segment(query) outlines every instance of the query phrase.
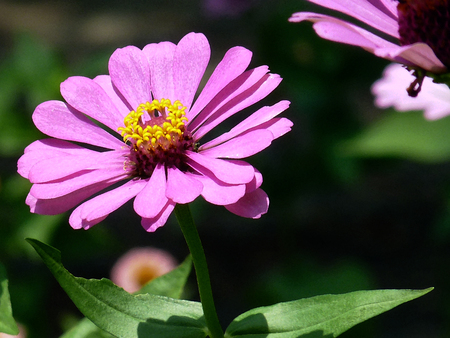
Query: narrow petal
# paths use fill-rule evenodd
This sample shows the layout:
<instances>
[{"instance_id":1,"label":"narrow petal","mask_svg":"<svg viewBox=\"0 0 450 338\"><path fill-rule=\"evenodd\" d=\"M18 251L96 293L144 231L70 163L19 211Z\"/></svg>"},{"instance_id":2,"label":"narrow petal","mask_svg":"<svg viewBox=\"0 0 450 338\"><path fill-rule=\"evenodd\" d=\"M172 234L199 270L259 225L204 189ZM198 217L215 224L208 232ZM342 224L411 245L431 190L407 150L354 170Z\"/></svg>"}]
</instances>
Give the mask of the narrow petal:
<instances>
[{"instance_id":1,"label":"narrow petal","mask_svg":"<svg viewBox=\"0 0 450 338\"><path fill-rule=\"evenodd\" d=\"M150 74L149 64L143 52L138 48L134 46L129 46L118 49L111 55L108 66L111 79L114 85L123 97L128 103L130 109L135 110L139 105L148 101L152 101L151 93Z\"/></svg>"},{"instance_id":2,"label":"narrow petal","mask_svg":"<svg viewBox=\"0 0 450 338\"><path fill-rule=\"evenodd\" d=\"M184 204L189 203L196 199L201 193L203 188L203 184L192 176L187 175L175 167L169 167L167 170L168 174L167 178L166 197L177 203Z\"/></svg>"},{"instance_id":3,"label":"narrow petal","mask_svg":"<svg viewBox=\"0 0 450 338\"><path fill-rule=\"evenodd\" d=\"M32 116L33 122L40 131L49 136L65 140L85 143L109 149L120 149L124 143L96 125L81 113L67 106L64 102L58 101L47 101L38 105Z\"/></svg>"},{"instance_id":4,"label":"narrow petal","mask_svg":"<svg viewBox=\"0 0 450 338\"><path fill-rule=\"evenodd\" d=\"M397 17L391 12L391 8L387 11L383 3L379 0L370 1L364 0L307 0L318 5L344 13L357 19L383 32L396 38L398 38L398 28ZM289 20L291 22L298 22L302 21L300 13L294 13Z\"/></svg>"},{"instance_id":5,"label":"narrow petal","mask_svg":"<svg viewBox=\"0 0 450 338\"><path fill-rule=\"evenodd\" d=\"M117 131L117 128L123 125L123 119L122 115L118 110L102 87L91 79L80 76L68 77L70 78L61 83L61 94L70 106L83 113L100 122L114 131Z\"/></svg>"},{"instance_id":6,"label":"narrow petal","mask_svg":"<svg viewBox=\"0 0 450 338\"><path fill-rule=\"evenodd\" d=\"M162 226L166 223L168 218L172 212L176 204L172 201L169 200L158 215L152 218L142 218L141 224L145 230L149 232L153 232L157 229Z\"/></svg>"},{"instance_id":7,"label":"narrow petal","mask_svg":"<svg viewBox=\"0 0 450 338\"><path fill-rule=\"evenodd\" d=\"M188 120L192 120L222 89L238 76L244 72L250 63L252 56L252 52L242 47L237 46L228 50L221 61L217 66L191 109L187 115Z\"/></svg>"},{"instance_id":8,"label":"narrow petal","mask_svg":"<svg viewBox=\"0 0 450 338\"><path fill-rule=\"evenodd\" d=\"M112 212L116 210L140 192L147 183L145 180L131 180L121 186L97 196L83 203L74 210L69 220L71 226L76 229L83 228L87 229L104 219Z\"/></svg>"},{"instance_id":9,"label":"narrow petal","mask_svg":"<svg viewBox=\"0 0 450 338\"><path fill-rule=\"evenodd\" d=\"M267 213L269 205L269 199L267 195L263 190L258 188L252 192L246 194L236 203L224 206L226 209L235 214L242 217L251 218L255 219L260 218L263 214Z\"/></svg>"},{"instance_id":10,"label":"narrow petal","mask_svg":"<svg viewBox=\"0 0 450 338\"><path fill-rule=\"evenodd\" d=\"M243 184L239 185L233 185L227 184L223 182L218 179L211 173L207 175L199 175L195 174L187 173L187 175L191 176L203 184L203 188L201 194L205 200L209 202L216 205L226 205L234 203L238 201L245 193L246 189L246 185Z\"/></svg>"},{"instance_id":11,"label":"narrow petal","mask_svg":"<svg viewBox=\"0 0 450 338\"><path fill-rule=\"evenodd\" d=\"M209 61L211 51L208 41L204 35L200 33L189 33L180 40L176 47L173 61L174 75L173 73L175 99L179 100L189 110L192 104L195 95Z\"/></svg>"},{"instance_id":12,"label":"narrow petal","mask_svg":"<svg viewBox=\"0 0 450 338\"><path fill-rule=\"evenodd\" d=\"M205 122L195 133L195 139L198 140L208 132L225 120L238 112L263 99L269 94L278 86L282 79L276 74L268 74L261 79L261 80L241 94L223 106L212 115Z\"/></svg>"},{"instance_id":13,"label":"narrow petal","mask_svg":"<svg viewBox=\"0 0 450 338\"><path fill-rule=\"evenodd\" d=\"M280 137L290 131L293 125L292 121L291 121L286 118L275 118L262 124L254 128L255 129L263 129L267 130L271 132L273 136L273 139L276 139Z\"/></svg>"},{"instance_id":14,"label":"narrow petal","mask_svg":"<svg viewBox=\"0 0 450 338\"><path fill-rule=\"evenodd\" d=\"M225 183L232 184L241 184L250 182L254 176L254 168L249 164L243 161L233 160L224 160L206 157L198 153L188 151L186 154L188 158L187 164L204 175L204 168L208 169L216 177Z\"/></svg>"},{"instance_id":15,"label":"narrow petal","mask_svg":"<svg viewBox=\"0 0 450 338\"><path fill-rule=\"evenodd\" d=\"M109 97L120 113L123 119L131 110L124 98L121 95L115 88L112 83L111 79L109 75L99 75L92 80L100 85Z\"/></svg>"},{"instance_id":16,"label":"narrow petal","mask_svg":"<svg viewBox=\"0 0 450 338\"><path fill-rule=\"evenodd\" d=\"M268 130L258 129L243 133L238 136L219 145L201 151L201 154L209 157L239 159L251 156L259 152L269 146L274 138L273 134Z\"/></svg>"},{"instance_id":17,"label":"narrow petal","mask_svg":"<svg viewBox=\"0 0 450 338\"><path fill-rule=\"evenodd\" d=\"M174 92L173 73L173 59L176 47L176 45L170 42L163 42L156 44L149 44L144 47L143 52L147 58L150 68L152 92L154 99L160 100L163 98L172 100L176 100Z\"/></svg>"},{"instance_id":18,"label":"narrow petal","mask_svg":"<svg viewBox=\"0 0 450 338\"><path fill-rule=\"evenodd\" d=\"M134 208L137 214L145 218L151 218L156 217L167 203L168 200L165 194L166 188L166 180L165 169L164 165L158 164L154 170L147 184L143 190L137 195L134 201Z\"/></svg>"}]
</instances>

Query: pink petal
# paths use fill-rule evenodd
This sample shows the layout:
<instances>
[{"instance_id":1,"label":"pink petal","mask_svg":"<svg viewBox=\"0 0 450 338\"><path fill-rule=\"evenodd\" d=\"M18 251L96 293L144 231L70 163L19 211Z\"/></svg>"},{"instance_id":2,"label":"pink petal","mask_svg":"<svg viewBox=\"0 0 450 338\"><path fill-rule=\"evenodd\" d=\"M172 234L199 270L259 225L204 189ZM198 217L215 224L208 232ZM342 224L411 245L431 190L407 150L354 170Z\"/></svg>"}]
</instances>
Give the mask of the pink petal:
<instances>
[{"instance_id":1,"label":"pink petal","mask_svg":"<svg viewBox=\"0 0 450 338\"><path fill-rule=\"evenodd\" d=\"M176 204L176 203L173 202L169 200L158 215L153 218L142 218L141 224L145 230L149 232L153 232L157 229L162 226L166 223L168 218L172 212Z\"/></svg>"},{"instance_id":2,"label":"pink petal","mask_svg":"<svg viewBox=\"0 0 450 338\"><path fill-rule=\"evenodd\" d=\"M189 33L181 39L176 48L173 60L173 65L174 73L173 75L175 99L179 100L189 111L200 82L208 64L210 56L210 47L208 41L204 35L200 33Z\"/></svg>"},{"instance_id":3,"label":"pink petal","mask_svg":"<svg viewBox=\"0 0 450 338\"><path fill-rule=\"evenodd\" d=\"M252 192L257 189L262 185L263 181L263 177L261 173L256 169L255 170L255 175L251 182L247 183L246 186L246 193L248 193Z\"/></svg>"},{"instance_id":4,"label":"pink petal","mask_svg":"<svg viewBox=\"0 0 450 338\"><path fill-rule=\"evenodd\" d=\"M238 112L263 99L277 87L281 81L281 78L276 74L267 74L258 82L237 97L230 101L219 109L205 121L205 122L194 134L196 140L198 140L208 132L225 120Z\"/></svg>"},{"instance_id":5,"label":"pink petal","mask_svg":"<svg viewBox=\"0 0 450 338\"><path fill-rule=\"evenodd\" d=\"M96 83L99 84L109 97L120 113L123 119L131 110L127 104L124 100L116 90L112 83L109 75L99 75L92 80Z\"/></svg>"},{"instance_id":6,"label":"pink petal","mask_svg":"<svg viewBox=\"0 0 450 338\"><path fill-rule=\"evenodd\" d=\"M78 76L70 77L61 84L61 94L70 106L83 113L100 122L112 130L117 132L117 128L123 125L123 117L101 86L89 78Z\"/></svg>"},{"instance_id":7,"label":"pink petal","mask_svg":"<svg viewBox=\"0 0 450 338\"><path fill-rule=\"evenodd\" d=\"M115 168L87 171L80 172L69 177L49 183L35 184L31 187L30 193L35 197L39 199L51 199L61 197L71 193L77 190L82 189L96 183L105 182L110 182L107 186L126 178L128 174L120 167Z\"/></svg>"},{"instance_id":8,"label":"pink petal","mask_svg":"<svg viewBox=\"0 0 450 338\"><path fill-rule=\"evenodd\" d=\"M234 127L228 132L204 144L200 148L200 150L213 147L230 139L248 130L258 126L265 122L270 120L288 108L290 103L289 101L281 101L276 104L272 106L267 106L263 107L255 112L244 120Z\"/></svg>"},{"instance_id":9,"label":"pink petal","mask_svg":"<svg viewBox=\"0 0 450 338\"><path fill-rule=\"evenodd\" d=\"M139 105L148 101L152 101L151 93L150 74L150 68L147 59L142 51L138 48L134 46L129 46L127 47L117 49L111 56L109 62L109 71L113 84L128 103L130 109L136 110Z\"/></svg>"},{"instance_id":10,"label":"pink petal","mask_svg":"<svg viewBox=\"0 0 450 338\"><path fill-rule=\"evenodd\" d=\"M267 213L269 205L269 199L267 195L263 190L258 188L254 191L250 193L245 194L238 202L225 206L226 209L235 214L242 217L251 218L255 219L260 218L263 214Z\"/></svg>"},{"instance_id":11,"label":"pink petal","mask_svg":"<svg viewBox=\"0 0 450 338\"><path fill-rule=\"evenodd\" d=\"M224 205L231 204L236 202L245 194L246 188L245 184L239 185L232 185L224 183L216 178L211 172L207 175L199 175L187 173L187 175L191 176L203 184L203 189L201 193L205 200L212 204L219 205Z\"/></svg>"},{"instance_id":12,"label":"pink petal","mask_svg":"<svg viewBox=\"0 0 450 338\"><path fill-rule=\"evenodd\" d=\"M165 194L166 188L166 179L165 168L163 164L158 164L154 170L151 177L148 180L148 182L144 189L137 195L134 201L134 209L139 216L146 218L151 218L156 217L167 203L168 200Z\"/></svg>"},{"instance_id":13,"label":"pink petal","mask_svg":"<svg viewBox=\"0 0 450 338\"><path fill-rule=\"evenodd\" d=\"M194 131L200 126L212 115L220 108L224 106L225 104L241 94L249 88L253 86L265 76L269 70L267 66L263 66L249 70L240 75L223 88L206 106L196 117L195 119L188 121L189 129L190 131Z\"/></svg>"},{"instance_id":14,"label":"pink petal","mask_svg":"<svg viewBox=\"0 0 450 338\"><path fill-rule=\"evenodd\" d=\"M173 57L176 49L176 45L170 42L163 42L156 44L149 44L144 47L143 52L147 58L150 68L152 92L155 99L160 100L163 98L174 101L177 99L174 94L173 71Z\"/></svg>"},{"instance_id":15,"label":"pink petal","mask_svg":"<svg viewBox=\"0 0 450 338\"><path fill-rule=\"evenodd\" d=\"M282 136L291 130L291 128L293 125L292 121L289 120L285 118L275 118L262 124L255 128L261 129L265 129L271 132L273 136L273 139L276 139Z\"/></svg>"},{"instance_id":16,"label":"pink petal","mask_svg":"<svg viewBox=\"0 0 450 338\"><path fill-rule=\"evenodd\" d=\"M258 129L243 133L236 137L212 148L205 149L201 149L201 154L209 157L238 159L248 157L257 153L269 146L274 138L273 134L268 130Z\"/></svg>"},{"instance_id":17,"label":"pink petal","mask_svg":"<svg viewBox=\"0 0 450 338\"><path fill-rule=\"evenodd\" d=\"M308 0L311 2L319 5L328 8L344 13L357 19L383 32L396 38L399 38L398 31L397 15L394 16L390 8L387 12L383 3L379 0L372 1L362 0ZM302 19L301 13L294 13L289 20L291 22L300 22Z\"/></svg>"},{"instance_id":18,"label":"pink petal","mask_svg":"<svg viewBox=\"0 0 450 338\"><path fill-rule=\"evenodd\" d=\"M166 169L168 173L167 179L166 196L173 201L177 203L184 204L189 203L196 199L201 193L203 189L203 184L192 176L187 175L175 167L170 167Z\"/></svg>"},{"instance_id":19,"label":"pink petal","mask_svg":"<svg viewBox=\"0 0 450 338\"><path fill-rule=\"evenodd\" d=\"M219 63L195 102L192 108L187 115L188 120L193 119L224 87L238 76L242 74L248 66L252 57L252 52L242 47L233 47L227 51L220 63Z\"/></svg>"},{"instance_id":20,"label":"pink petal","mask_svg":"<svg viewBox=\"0 0 450 338\"><path fill-rule=\"evenodd\" d=\"M225 183L232 184L242 184L250 182L254 176L254 168L249 164L243 161L233 160L224 160L212 158L193 152L187 151L186 154L188 158L187 164L199 172L205 175L209 173L204 171L204 167L214 174L214 176Z\"/></svg>"},{"instance_id":21,"label":"pink petal","mask_svg":"<svg viewBox=\"0 0 450 338\"><path fill-rule=\"evenodd\" d=\"M91 227L107 217L112 212L116 210L140 192L147 183L145 180L131 180L121 186L97 196L83 203L74 210L69 220L70 225L75 229L83 228L87 229Z\"/></svg>"},{"instance_id":22,"label":"pink petal","mask_svg":"<svg viewBox=\"0 0 450 338\"><path fill-rule=\"evenodd\" d=\"M58 101L46 101L38 106L35 110L32 117L34 123L40 131L49 136L66 140L80 142L89 144L109 149L119 149L124 145L121 141L96 125L84 115L77 111L67 106L64 102Z\"/></svg>"}]
</instances>

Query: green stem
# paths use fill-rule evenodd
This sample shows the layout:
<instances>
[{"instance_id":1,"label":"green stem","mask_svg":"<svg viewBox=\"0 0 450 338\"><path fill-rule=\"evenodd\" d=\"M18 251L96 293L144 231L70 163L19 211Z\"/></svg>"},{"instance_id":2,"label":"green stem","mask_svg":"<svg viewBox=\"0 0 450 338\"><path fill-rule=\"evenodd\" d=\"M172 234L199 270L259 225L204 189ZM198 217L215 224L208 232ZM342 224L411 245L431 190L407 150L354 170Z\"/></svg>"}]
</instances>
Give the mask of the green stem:
<instances>
[{"instance_id":1,"label":"green stem","mask_svg":"<svg viewBox=\"0 0 450 338\"><path fill-rule=\"evenodd\" d=\"M214 303L209 275L206 259L201 241L192 217L189 206L188 204L177 204L175 208L175 213L193 259L193 262L196 274L200 298L202 305L206 323L210 332L211 338L223 338L224 334L219 322Z\"/></svg>"}]
</instances>

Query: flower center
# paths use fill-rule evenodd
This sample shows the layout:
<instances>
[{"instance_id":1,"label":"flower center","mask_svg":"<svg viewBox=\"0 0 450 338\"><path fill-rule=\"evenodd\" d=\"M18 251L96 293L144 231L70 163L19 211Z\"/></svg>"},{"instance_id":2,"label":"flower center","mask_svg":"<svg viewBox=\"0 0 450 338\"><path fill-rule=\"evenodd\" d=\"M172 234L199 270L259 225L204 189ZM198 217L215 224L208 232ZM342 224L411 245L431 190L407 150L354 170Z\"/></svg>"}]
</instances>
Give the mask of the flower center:
<instances>
[{"instance_id":1,"label":"flower center","mask_svg":"<svg viewBox=\"0 0 450 338\"><path fill-rule=\"evenodd\" d=\"M419 42L425 43L429 46L444 65L450 68L450 44L448 43L450 39L450 9L448 0L400 0L397 6L400 41L401 45L407 45Z\"/></svg>"},{"instance_id":2,"label":"flower center","mask_svg":"<svg viewBox=\"0 0 450 338\"><path fill-rule=\"evenodd\" d=\"M131 111L124 119L124 123L125 127L119 127L118 130L121 134L125 143L131 144L130 152L124 166L125 170L129 171L131 176L145 178L150 177L154 169L158 163L163 163L167 166L175 166L181 170L185 170L184 157L185 150L193 150L193 139L191 134L186 130L185 125L187 121L185 114L186 107L182 105L180 101L176 101L172 104L170 100L166 99L150 101L139 105L136 111Z\"/></svg>"}]
</instances>

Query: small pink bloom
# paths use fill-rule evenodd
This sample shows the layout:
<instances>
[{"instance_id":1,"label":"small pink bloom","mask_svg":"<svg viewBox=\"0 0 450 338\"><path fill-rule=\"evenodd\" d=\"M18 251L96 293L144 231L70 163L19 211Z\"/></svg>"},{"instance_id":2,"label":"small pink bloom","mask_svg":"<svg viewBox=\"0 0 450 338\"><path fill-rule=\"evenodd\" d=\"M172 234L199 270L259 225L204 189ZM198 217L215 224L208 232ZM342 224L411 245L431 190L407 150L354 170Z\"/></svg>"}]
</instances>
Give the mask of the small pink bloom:
<instances>
[{"instance_id":1,"label":"small pink bloom","mask_svg":"<svg viewBox=\"0 0 450 338\"><path fill-rule=\"evenodd\" d=\"M111 271L111 279L114 283L130 293L137 291L143 287L148 282L173 270L177 265L175 258L169 253L166 251L150 247L144 247L142 248L136 248L132 249L119 258L119 259L113 267Z\"/></svg>"},{"instance_id":2,"label":"small pink bloom","mask_svg":"<svg viewBox=\"0 0 450 338\"><path fill-rule=\"evenodd\" d=\"M390 0L307 0L314 3L345 14L357 19L386 35L391 37L396 43L391 42L362 28L343 20L331 16L307 12L294 13L288 21L299 22L306 20L314 22L313 26L317 34L321 37L329 40L361 47L377 56L412 67L418 67L434 73L447 72L447 67L438 58L430 46L418 38L413 40L402 38L403 41L416 41L418 42L400 45L399 24L399 14L397 10L398 1ZM429 28L418 25L426 33L432 33ZM410 24L405 19L401 23ZM406 26L408 32L414 31ZM405 0L405 6L410 4Z\"/></svg>"},{"instance_id":3,"label":"small pink bloom","mask_svg":"<svg viewBox=\"0 0 450 338\"><path fill-rule=\"evenodd\" d=\"M381 108L393 107L400 112L423 110L425 118L431 120L435 120L450 115L450 90L447 85L434 83L431 78L425 77L421 92L415 97L410 97L404 89L415 77L399 64L391 64L383 71L383 77L374 83L372 87L372 92L375 97L375 105Z\"/></svg>"},{"instance_id":4,"label":"small pink bloom","mask_svg":"<svg viewBox=\"0 0 450 338\"><path fill-rule=\"evenodd\" d=\"M217 66L196 100L193 100L210 58L210 46L204 34L190 33L181 39L177 45L167 42L149 44L142 49L133 46L117 49L109 59L109 75L100 75L93 79L79 76L70 77L61 84L61 93L66 102L48 101L38 105L33 114L33 120L38 130L51 137L30 144L18 162L18 172L33 184L26 201L33 213L52 215L64 212L76 206L68 221L74 229L87 229L103 220L112 212L134 197L134 210L142 217L142 225L148 231L153 231L164 224L177 203L183 204L191 202L201 195L207 202L224 206L232 212L244 217L257 218L268 211L269 199L260 188L262 177L254 167L242 160L265 149L274 140L290 130L293 122L276 116L289 107L289 101L281 101L272 106L262 107L227 132L206 142L201 139L225 120L264 98L276 88L282 79L276 74L270 74L267 65L247 70L253 53L242 47L231 47ZM95 120L107 128L101 128L91 120ZM87 149L78 143L90 145Z\"/></svg>"}]
</instances>

